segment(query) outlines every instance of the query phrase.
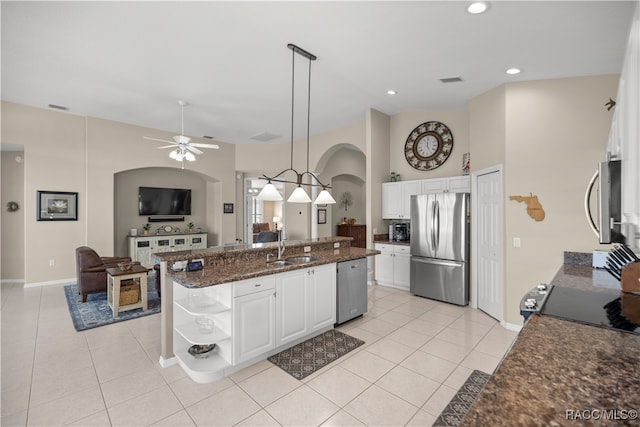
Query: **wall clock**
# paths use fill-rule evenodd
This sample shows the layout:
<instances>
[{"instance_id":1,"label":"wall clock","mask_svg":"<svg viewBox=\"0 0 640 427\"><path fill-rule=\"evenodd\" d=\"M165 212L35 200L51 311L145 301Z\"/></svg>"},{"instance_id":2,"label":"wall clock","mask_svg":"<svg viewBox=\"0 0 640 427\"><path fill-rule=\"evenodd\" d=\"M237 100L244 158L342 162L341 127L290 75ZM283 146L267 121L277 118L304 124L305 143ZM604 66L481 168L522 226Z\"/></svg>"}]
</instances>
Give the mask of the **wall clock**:
<instances>
[{"instance_id":1,"label":"wall clock","mask_svg":"<svg viewBox=\"0 0 640 427\"><path fill-rule=\"evenodd\" d=\"M407 162L415 169L424 171L436 169L443 164L449 157L453 148L453 136L449 128L443 123L436 121L428 121L417 126L409 135L406 141L404 149Z\"/></svg>"}]
</instances>

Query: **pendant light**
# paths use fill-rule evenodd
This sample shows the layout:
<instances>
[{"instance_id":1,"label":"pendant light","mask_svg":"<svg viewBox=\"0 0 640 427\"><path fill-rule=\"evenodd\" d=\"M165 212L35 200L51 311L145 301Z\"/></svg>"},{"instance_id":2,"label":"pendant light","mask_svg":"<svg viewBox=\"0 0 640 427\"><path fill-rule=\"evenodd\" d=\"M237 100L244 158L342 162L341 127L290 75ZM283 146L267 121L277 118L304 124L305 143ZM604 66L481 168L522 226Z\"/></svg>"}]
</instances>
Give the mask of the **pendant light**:
<instances>
[{"instance_id":1,"label":"pendant light","mask_svg":"<svg viewBox=\"0 0 640 427\"><path fill-rule=\"evenodd\" d=\"M314 187L315 186L323 187L314 204L334 204L336 202L327 189L331 187L322 183L317 176L317 175L309 171L309 143L310 139L309 135L310 113L311 77L311 62L318 58L309 52L291 43L286 46L292 50L292 70L291 133L290 160L290 168L284 170L272 177L265 175L261 178L268 181L260 193L257 197L258 200L267 201L280 201L284 200L271 181L297 184L296 188L290 196L287 201L291 203L310 203L311 199L302 186ZM307 167L305 172L300 173L293 168L293 152L294 100L295 78L295 57L296 53L302 56L309 60L308 98L307 109ZM290 171L296 173L296 181L286 180L278 177ZM305 175L309 175L312 182L308 183L302 182Z\"/></svg>"}]
</instances>

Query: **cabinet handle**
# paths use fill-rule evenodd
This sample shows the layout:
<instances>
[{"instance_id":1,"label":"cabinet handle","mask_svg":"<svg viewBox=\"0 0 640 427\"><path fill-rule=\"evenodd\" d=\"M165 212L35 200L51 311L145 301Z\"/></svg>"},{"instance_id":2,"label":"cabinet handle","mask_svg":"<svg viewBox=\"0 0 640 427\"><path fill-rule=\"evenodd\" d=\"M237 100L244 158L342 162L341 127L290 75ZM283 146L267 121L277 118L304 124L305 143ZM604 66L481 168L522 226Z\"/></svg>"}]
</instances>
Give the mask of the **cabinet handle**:
<instances>
[{"instance_id":1,"label":"cabinet handle","mask_svg":"<svg viewBox=\"0 0 640 427\"><path fill-rule=\"evenodd\" d=\"M254 287L259 287L262 285L260 284L254 284Z\"/></svg>"}]
</instances>

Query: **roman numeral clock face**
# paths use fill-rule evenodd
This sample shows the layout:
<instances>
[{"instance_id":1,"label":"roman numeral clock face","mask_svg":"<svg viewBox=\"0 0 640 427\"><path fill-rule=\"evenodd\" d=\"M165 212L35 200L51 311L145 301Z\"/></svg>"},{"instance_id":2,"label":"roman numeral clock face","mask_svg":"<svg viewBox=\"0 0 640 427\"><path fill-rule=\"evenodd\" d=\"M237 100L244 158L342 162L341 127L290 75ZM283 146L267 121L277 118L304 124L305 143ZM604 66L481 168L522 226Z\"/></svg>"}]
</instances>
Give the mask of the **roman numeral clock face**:
<instances>
[{"instance_id":1,"label":"roman numeral clock face","mask_svg":"<svg viewBox=\"0 0 640 427\"><path fill-rule=\"evenodd\" d=\"M444 163L449 157L453 148L453 136L450 130L445 124L435 121L429 121L417 126L409 135L405 144L405 157L407 161L413 168L424 171L436 169Z\"/></svg>"}]
</instances>

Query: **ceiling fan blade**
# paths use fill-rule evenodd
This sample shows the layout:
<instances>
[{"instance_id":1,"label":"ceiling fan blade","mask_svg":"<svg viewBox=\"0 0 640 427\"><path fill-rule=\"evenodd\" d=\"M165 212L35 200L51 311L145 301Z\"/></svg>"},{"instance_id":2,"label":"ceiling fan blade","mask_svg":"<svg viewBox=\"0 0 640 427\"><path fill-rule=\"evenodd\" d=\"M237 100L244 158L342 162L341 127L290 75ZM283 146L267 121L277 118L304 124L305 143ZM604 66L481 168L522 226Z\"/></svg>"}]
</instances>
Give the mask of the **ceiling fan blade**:
<instances>
[{"instance_id":1,"label":"ceiling fan blade","mask_svg":"<svg viewBox=\"0 0 640 427\"><path fill-rule=\"evenodd\" d=\"M161 139L150 137L146 137L145 135L144 139L148 139L149 140L161 142L174 144L176 144L172 141Z\"/></svg>"},{"instance_id":2,"label":"ceiling fan blade","mask_svg":"<svg viewBox=\"0 0 640 427\"><path fill-rule=\"evenodd\" d=\"M174 145L169 145L165 146L157 147L158 149L175 148L179 146L176 144L172 144Z\"/></svg>"},{"instance_id":3,"label":"ceiling fan blade","mask_svg":"<svg viewBox=\"0 0 640 427\"><path fill-rule=\"evenodd\" d=\"M186 146L185 144L185 148L190 151L196 154L203 154L203 151L200 150L196 148L191 144L187 144Z\"/></svg>"},{"instance_id":4,"label":"ceiling fan blade","mask_svg":"<svg viewBox=\"0 0 640 427\"><path fill-rule=\"evenodd\" d=\"M219 147L219 146L215 144L194 143L193 143L188 144L195 147L206 148L218 149Z\"/></svg>"}]
</instances>

